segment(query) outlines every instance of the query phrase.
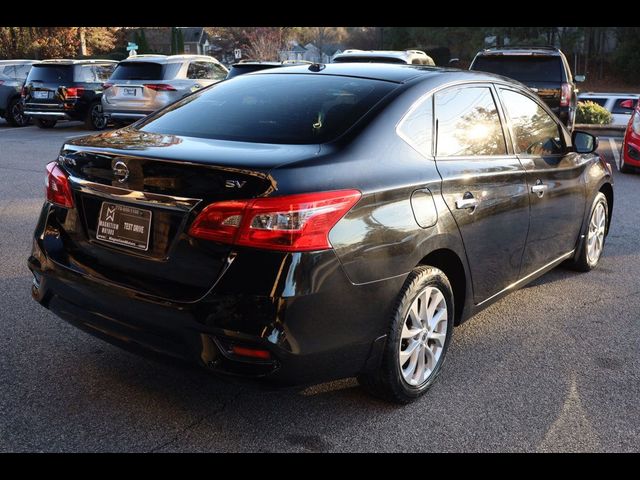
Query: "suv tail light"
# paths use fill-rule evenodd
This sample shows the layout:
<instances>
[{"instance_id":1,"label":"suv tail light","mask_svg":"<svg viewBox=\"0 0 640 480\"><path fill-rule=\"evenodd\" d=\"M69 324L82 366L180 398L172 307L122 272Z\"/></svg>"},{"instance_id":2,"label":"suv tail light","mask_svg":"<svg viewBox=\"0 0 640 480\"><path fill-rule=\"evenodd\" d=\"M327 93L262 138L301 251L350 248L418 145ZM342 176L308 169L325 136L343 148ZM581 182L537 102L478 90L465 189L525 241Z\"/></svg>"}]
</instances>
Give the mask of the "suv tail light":
<instances>
[{"instance_id":1,"label":"suv tail light","mask_svg":"<svg viewBox=\"0 0 640 480\"><path fill-rule=\"evenodd\" d=\"M80 97L84 94L84 88L82 87L65 87L67 88L63 88L63 95L65 99L76 99Z\"/></svg>"},{"instance_id":2,"label":"suv tail light","mask_svg":"<svg viewBox=\"0 0 640 480\"><path fill-rule=\"evenodd\" d=\"M562 83L561 88L560 106L562 107L566 107L570 105L571 101L571 85L568 83Z\"/></svg>"},{"instance_id":3,"label":"suv tail light","mask_svg":"<svg viewBox=\"0 0 640 480\"><path fill-rule=\"evenodd\" d=\"M73 208L74 202L70 184L65 173L56 162L51 162L46 165L47 173L45 184L46 188L46 199L55 204L67 208Z\"/></svg>"},{"instance_id":4,"label":"suv tail light","mask_svg":"<svg viewBox=\"0 0 640 480\"><path fill-rule=\"evenodd\" d=\"M28 88L25 86L23 86L21 90L21 97L24 98L26 97L28 92Z\"/></svg>"},{"instance_id":5,"label":"suv tail light","mask_svg":"<svg viewBox=\"0 0 640 480\"><path fill-rule=\"evenodd\" d=\"M188 233L193 237L230 244L282 251L305 251L331 249L327 235L335 225L357 202L362 197L358 190L340 190L336 191L300 194L277 197L218 202L208 206L197 216Z\"/></svg>"},{"instance_id":6,"label":"suv tail light","mask_svg":"<svg viewBox=\"0 0 640 480\"><path fill-rule=\"evenodd\" d=\"M103 86L103 90L105 90L112 87L113 85L113 83L107 82L105 83L103 83L102 88Z\"/></svg>"},{"instance_id":7,"label":"suv tail light","mask_svg":"<svg viewBox=\"0 0 640 480\"><path fill-rule=\"evenodd\" d=\"M145 84L144 86L152 90L157 91L176 91L176 89L172 86L168 84Z\"/></svg>"}]
</instances>

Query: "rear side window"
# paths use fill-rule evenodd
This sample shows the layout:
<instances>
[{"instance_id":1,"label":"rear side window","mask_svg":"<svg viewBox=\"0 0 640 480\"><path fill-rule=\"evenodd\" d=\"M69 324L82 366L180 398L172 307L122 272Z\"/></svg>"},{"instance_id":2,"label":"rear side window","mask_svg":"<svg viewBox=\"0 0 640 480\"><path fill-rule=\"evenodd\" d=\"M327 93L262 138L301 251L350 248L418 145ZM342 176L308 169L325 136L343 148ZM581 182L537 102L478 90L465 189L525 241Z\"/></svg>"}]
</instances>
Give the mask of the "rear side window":
<instances>
[{"instance_id":1,"label":"rear side window","mask_svg":"<svg viewBox=\"0 0 640 480\"><path fill-rule=\"evenodd\" d=\"M37 81L45 83L70 82L73 81L73 65L36 65L30 70L27 81Z\"/></svg>"},{"instance_id":2,"label":"rear side window","mask_svg":"<svg viewBox=\"0 0 640 480\"><path fill-rule=\"evenodd\" d=\"M77 65L74 75L74 81L78 82L93 83L103 83L107 81L114 69L114 65Z\"/></svg>"},{"instance_id":3,"label":"rear side window","mask_svg":"<svg viewBox=\"0 0 640 480\"><path fill-rule=\"evenodd\" d=\"M522 82L535 81L562 82L562 64L560 56L525 56L503 55L493 55L489 56L481 56L477 57L472 67L472 70L489 72L512 78Z\"/></svg>"},{"instance_id":4,"label":"rear side window","mask_svg":"<svg viewBox=\"0 0 640 480\"><path fill-rule=\"evenodd\" d=\"M5 66L2 73L8 77L14 79L25 79L28 73L31 68L31 64L23 64L19 65L13 65Z\"/></svg>"},{"instance_id":5,"label":"rear side window","mask_svg":"<svg viewBox=\"0 0 640 480\"><path fill-rule=\"evenodd\" d=\"M438 123L437 138L437 155L441 157L452 156L479 156L502 155L506 154L506 145L504 135L494 99L490 87L467 87L451 89L437 93L435 97L436 112Z\"/></svg>"},{"instance_id":6,"label":"rear side window","mask_svg":"<svg viewBox=\"0 0 640 480\"><path fill-rule=\"evenodd\" d=\"M535 102L522 94L509 90L501 89L501 93L507 113L511 120L516 146L516 153L537 156L561 154L565 151L559 126L543 108Z\"/></svg>"},{"instance_id":7,"label":"rear side window","mask_svg":"<svg viewBox=\"0 0 640 480\"><path fill-rule=\"evenodd\" d=\"M632 99L623 98L616 100L612 109L612 114L631 114L637 105L638 101L637 99ZM633 107L629 109L630 108L624 108L621 104L627 100L631 100Z\"/></svg>"},{"instance_id":8,"label":"rear side window","mask_svg":"<svg viewBox=\"0 0 640 480\"><path fill-rule=\"evenodd\" d=\"M425 156L432 156L433 107L433 97L430 97L420 103L403 118L398 128L398 132L403 139L419 152Z\"/></svg>"},{"instance_id":9,"label":"rear side window","mask_svg":"<svg viewBox=\"0 0 640 480\"><path fill-rule=\"evenodd\" d=\"M121 62L115 69L109 80L159 80L163 79L163 65L158 63L148 62Z\"/></svg>"},{"instance_id":10,"label":"rear side window","mask_svg":"<svg viewBox=\"0 0 640 480\"><path fill-rule=\"evenodd\" d=\"M586 97L578 99L581 102L585 102L589 101L597 104L603 107L605 107L606 102L607 104L607 99L605 98L601 98Z\"/></svg>"},{"instance_id":11,"label":"rear side window","mask_svg":"<svg viewBox=\"0 0 640 480\"><path fill-rule=\"evenodd\" d=\"M394 83L375 80L334 76L297 74L285 75L262 74L241 76L230 82L220 82L213 87L191 96L149 117L140 124L141 131L215 139L282 144L306 144L323 143L334 139L346 131L388 93L396 87Z\"/></svg>"},{"instance_id":12,"label":"rear side window","mask_svg":"<svg viewBox=\"0 0 640 480\"><path fill-rule=\"evenodd\" d=\"M221 80L226 77L227 73L221 66L213 62L196 61L198 62L190 62L187 72L187 78L192 79L200 79Z\"/></svg>"}]
</instances>

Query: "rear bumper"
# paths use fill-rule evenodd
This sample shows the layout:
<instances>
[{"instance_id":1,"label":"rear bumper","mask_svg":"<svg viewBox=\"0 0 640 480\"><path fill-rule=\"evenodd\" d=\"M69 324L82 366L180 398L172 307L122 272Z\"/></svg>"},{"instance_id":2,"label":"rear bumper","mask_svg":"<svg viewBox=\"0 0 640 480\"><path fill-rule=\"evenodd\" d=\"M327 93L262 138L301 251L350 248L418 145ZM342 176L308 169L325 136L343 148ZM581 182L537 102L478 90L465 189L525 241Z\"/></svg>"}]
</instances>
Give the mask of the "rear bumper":
<instances>
[{"instance_id":1,"label":"rear bumper","mask_svg":"<svg viewBox=\"0 0 640 480\"><path fill-rule=\"evenodd\" d=\"M47 120L51 120L56 119L54 120L65 119L72 119L72 116L65 112L59 111L60 112L52 111L48 111L33 109L25 109L24 114L28 115L34 118L39 118Z\"/></svg>"},{"instance_id":2,"label":"rear bumper","mask_svg":"<svg viewBox=\"0 0 640 480\"><path fill-rule=\"evenodd\" d=\"M284 254L279 272L270 272L255 262L255 251L251 253L251 265L241 260L243 252L238 250L236 259L217 281L215 288L197 302L185 303L162 300L74 271L52 260L47 254L45 241L36 234L32 254L27 264L34 275L33 298L61 318L91 334L127 350L196 363L216 373L264 379L283 385L306 384L347 377L376 366L384 336L395 298L404 281L404 276L364 285L350 283L333 251ZM270 351L270 360L259 360L236 356L230 352L233 345ZM256 294L257 283L268 285L264 293Z\"/></svg>"}]
</instances>

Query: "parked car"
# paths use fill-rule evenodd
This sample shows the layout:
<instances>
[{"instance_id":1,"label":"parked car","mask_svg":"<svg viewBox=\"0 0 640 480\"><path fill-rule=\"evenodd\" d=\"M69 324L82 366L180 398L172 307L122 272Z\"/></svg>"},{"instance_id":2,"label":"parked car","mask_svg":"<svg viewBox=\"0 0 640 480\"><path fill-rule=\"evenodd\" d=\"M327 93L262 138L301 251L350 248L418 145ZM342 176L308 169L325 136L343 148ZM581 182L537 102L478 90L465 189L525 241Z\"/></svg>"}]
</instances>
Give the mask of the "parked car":
<instances>
[{"instance_id":1,"label":"parked car","mask_svg":"<svg viewBox=\"0 0 640 480\"><path fill-rule=\"evenodd\" d=\"M470 66L470 70L483 71L501 75L515 79L526 85L542 99L560 119L571 132L574 128L577 102L577 93L576 82L582 82L586 79L584 75L573 75L568 62L562 51L556 47L544 46L527 47L523 46L509 46L507 47L494 47L483 50L477 53Z\"/></svg>"},{"instance_id":2,"label":"parked car","mask_svg":"<svg viewBox=\"0 0 640 480\"><path fill-rule=\"evenodd\" d=\"M108 118L116 120L135 120L143 117L200 89L225 79L228 73L227 69L213 57L201 55L138 55L130 57L119 63L111 77L104 85L105 89L102 102L104 113Z\"/></svg>"},{"instance_id":3,"label":"parked car","mask_svg":"<svg viewBox=\"0 0 640 480\"><path fill-rule=\"evenodd\" d=\"M37 61L33 60L0 60L0 116L4 117L9 124L16 127L26 126L29 122L30 118L24 114L23 107L21 100L21 92L24 82L31 67Z\"/></svg>"},{"instance_id":4,"label":"parked car","mask_svg":"<svg viewBox=\"0 0 640 480\"><path fill-rule=\"evenodd\" d=\"M57 160L47 165L47 195L35 231L28 265L34 276L32 296L55 314L90 333L125 348L187 359L218 373L267 379L285 384L310 383L356 375L371 392L396 402L409 402L425 392L439 373L455 327L490 304L567 260L583 272L598 266L613 208L612 168L595 153L597 139L579 130L570 134L549 108L526 87L503 77L476 72L377 64L329 64L281 68L237 77L194 94L123 129L66 141Z\"/></svg>"},{"instance_id":5,"label":"parked car","mask_svg":"<svg viewBox=\"0 0 640 480\"><path fill-rule=\"evenodd\" d=\"M286 60L281 62L267 61L241 61L231 65L228 73L226 79L230 79L240 75L262 70L287 66L303 64L310 64L313 62Z\"/></svg>"},{"instance_id":6,"label":"parked car","mask_svg":"<svg viewBox=\"0 0 640 480\"><path fill-rule=\"evenodd\" d=\"M350 49L336 55L333 59L333 63L391 63L404 64L425 65L434 66L436 62L423 51L417 50L396 51L366 50Z\"/></svg>"},{"instance_id":7,"label":"parked car","mask_svg":"<svg viewBox=\"0 0 640 480\"><path fill-rule=\"evenodd\" d=\"M43 128L53 128L59 119L84 121L87 128L96 130L103 129L106 125L102 112L101 100L103 83L110 75L117 62L110 60L85 60L54 59L42 61L33 65L26 79L22 94L25 114L31 116L38 127Z\"/></svg>"},{"instance_id":8,"label":"parked car","mask_svg":"<svg viewBox=\"0 0 640 480\"><path fill-rule=\"evenodd\" d=\"M628 123L623 141L622 154L620 158L620 171L623 173L631 173L636 170L637 167L640 167L640 106L636 102L636 107Z\"/></svg>"},{"instance_id":9,"label":"parked car","mask_svg":"<svg viewBox=\"0 0 640 480\"><path fill-rule=\"evenodd\" d=\"M578 101L591 101L601 106L610 112L612 117L611 126L625 126L629 123L630 117L637 105L640 94L618 93L602 93L588 92L578 94Z\"/></svg>"}]
</instances>

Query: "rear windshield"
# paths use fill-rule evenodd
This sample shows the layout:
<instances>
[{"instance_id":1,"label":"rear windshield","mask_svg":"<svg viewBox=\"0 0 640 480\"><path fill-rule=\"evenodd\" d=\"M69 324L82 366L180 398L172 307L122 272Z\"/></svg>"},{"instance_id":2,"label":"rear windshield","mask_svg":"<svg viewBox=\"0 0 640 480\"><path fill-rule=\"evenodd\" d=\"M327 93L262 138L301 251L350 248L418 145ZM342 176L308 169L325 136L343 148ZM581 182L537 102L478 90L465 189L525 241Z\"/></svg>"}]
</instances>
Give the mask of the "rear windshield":
<instances>
[{"instance_id":1,"label":"rear windshield","mask_svg":"<svg viewBox=\"0 0 640 480\"><path fill-rule=\"evenodd\" d=\"M150 62L121 62L116 68L109 80L160 80L164 79L164 69L162 64Z\"/></svg>"},{"instance_id":2,"label":"rear windshield","mask_svg":"<svg viewBox=\"0 0 640 480\"><path fill-rule=\"evenodd\" d=\"M240 76L232 80L221 82L210 88L174 104L138 124L142 131L213 139L282 144L306 144L323 143L335 139L347 130L389 92L395 88L396 84L376 80L312 74L267 74Z\"/></svg>"},{"instance_id":3,"label":"rear windshield","mask_svg":"<svg viewBox=\"0 0 640 480\"><path fill-rule=\"evenodd\" d=\"M408 63L402 59L393 57L378 57L356 56L346 56L344 57L338 57L333 60L334 63L384 63L403 64Z\"/></svg>"},{"instance_id":4,"label":"rear windshield","mask_svg":"<svg viewBox=\"0 0 640 480\"><path fill-rule=\"evenodd\" d=\"M472 67L472 70L489 72L501 75L515 79L524 83L528 81L538 81L563 82L562 75L561 59L559 56L549 57L535 56L493 55L491 56L483 56L477 57Z\"/></svg>"},{"instance_id":5,"label":"rear windshield","mask_svg":"<svg viewBox=\"0 0 640 480\"><path fill-rule=\"evenodd\" d=\"M73 82L73 65L34 65L32 69L29 72L27 82L36 81L47 83L66 82Z\"/></svg>"}]
</instances>

